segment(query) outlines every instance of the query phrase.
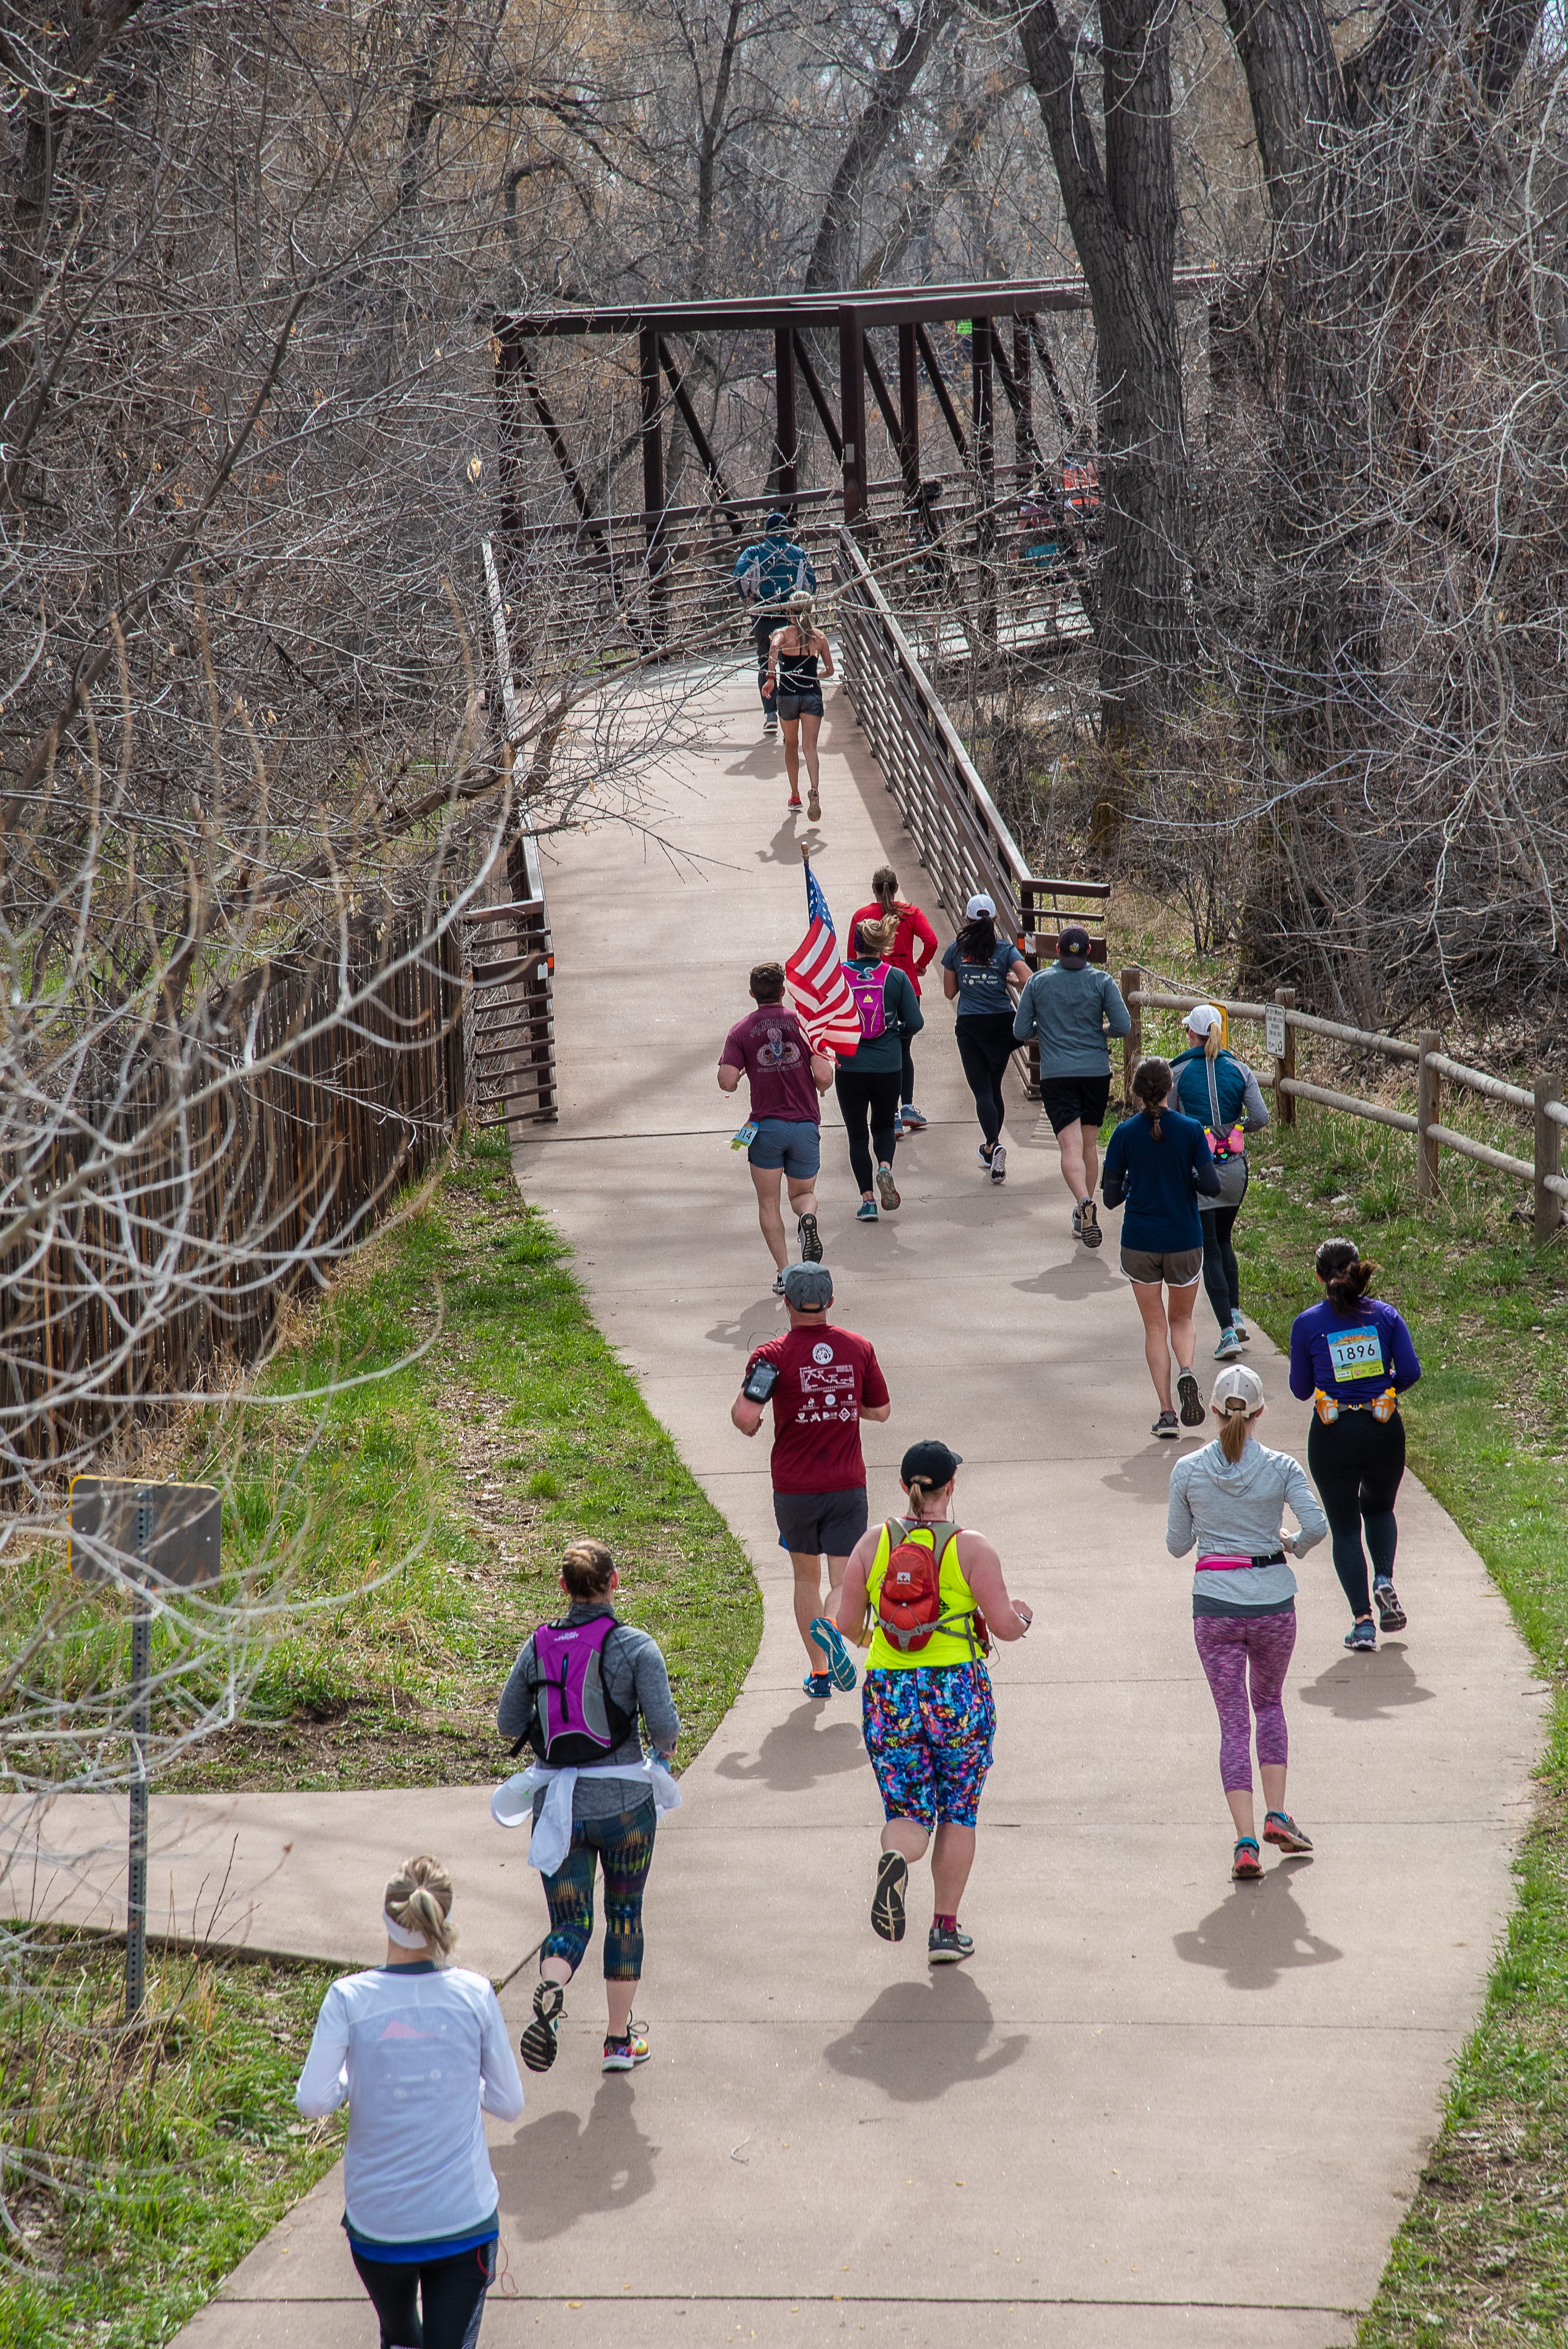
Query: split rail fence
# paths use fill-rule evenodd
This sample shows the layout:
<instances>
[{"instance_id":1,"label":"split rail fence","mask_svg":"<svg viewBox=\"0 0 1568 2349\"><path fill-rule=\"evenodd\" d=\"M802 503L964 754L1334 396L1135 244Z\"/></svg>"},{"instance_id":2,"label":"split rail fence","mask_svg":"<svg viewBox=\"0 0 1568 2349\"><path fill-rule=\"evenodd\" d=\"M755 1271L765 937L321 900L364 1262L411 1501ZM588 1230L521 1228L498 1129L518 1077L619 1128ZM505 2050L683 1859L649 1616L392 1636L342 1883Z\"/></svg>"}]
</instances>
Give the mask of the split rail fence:
<instances>
[{"instance_id":1,"label":"split rail fence","mask_svg":"<svg viewBox=\"0 0 1568 2349\"><path fill-rule=\"evenodd\" d=\"M1440 1153L1445 1149L1532 1186L1533 1236L1539 1244L1552 1240L1563 1226L1568 1184L1562 1168L1568 1112L1559 1079L1543 1073L1527 1089L1445 1055L1438 1031L1423 1031L1413 1040L1358 1029L1299 1010L1294 989L1277 989L1271 1004L1150 986L1145 971L1133 966L1121 973L1121 989L1132 1016L1132 1029L1124 1041L1124 1091L1130 1102L1132 1072L1143 1053L1141 1013L1146 1008L1183 1013L1204 1000L1225 1011L1228 1019L1262 1024L1272 1074L1258 1077L1263 1090L1275 1092L1283 1124L1295 1123L1296 1102L1304 1101L1410 1134L1415 1140L1418 1195L1434 1197L1440 1190ZM1320 1036L1414 1069L1418 1104L1414 1113L1314 1083L1296 1075L1296 1040L1299 1035ZM1532 1117L1534 1151L1530 1160L1498 1149L1442 1123L1441 1113L1445 1083Z\"/></svg>"}]
</instances>

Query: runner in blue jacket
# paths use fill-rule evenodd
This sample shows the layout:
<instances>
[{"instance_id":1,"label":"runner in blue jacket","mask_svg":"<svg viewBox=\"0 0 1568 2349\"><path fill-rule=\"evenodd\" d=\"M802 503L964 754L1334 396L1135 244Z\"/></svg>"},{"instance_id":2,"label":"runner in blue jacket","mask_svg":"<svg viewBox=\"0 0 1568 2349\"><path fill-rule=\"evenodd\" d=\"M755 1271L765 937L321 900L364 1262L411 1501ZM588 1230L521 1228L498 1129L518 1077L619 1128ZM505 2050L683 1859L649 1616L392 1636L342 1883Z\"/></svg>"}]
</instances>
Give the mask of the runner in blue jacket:
<instances>
[{"instance_id":1,"label":"runner in blue jacket","mask_svg":"<svg viewBox=\"0 0 1568 2349\"><path fill-rule=\"evenodd\" d=\"M764 538L743 548L731 573L738 594L755 612L751 631L758 657L758 687L763 707L765 736L774 737L778 730L776 693L768 683L769 656L772 636L789 622L789 598L797 593L811 593L816 587L816 574L802 546L790 538L789 518L778 510L766 517Z\"/></svg>"},{"instance_id":2,"label":"runner in blue jacket","mask_svg":"<svg viewBox=\"0 0 1568 2349\"><path fill-rule=\"evenodd\" d=\"M1250 1335L1240 1307L1240 1270L1232 1236L1250 1180L1245 1149L1246 1136L1267 1125L1270 1114L1253 1070L1221 1044L1223 1022L1216 1007L1201 1003L1186 1016L1189 1048L1172 1061L1178 1107L1205 1125L1222 1180L1222 1195L1200 1202L1203 1238L1202 1282L1221 1330L1214 1359L1235 1360Z\"/></svg>"},{"instance_id":3,"label":"runner in blue jacket","mask_svg":"<svg viewBox=\"0 0 1568 2349\"><path fill-rule=\"evenodd\" d=\"M1132 1092L1140 1110L1117 1126L1107 1150L1101 1192L1108 1208L1125 1204L1120 1238L1120 1268L1131 1284L1144 1326L1146 1360L1161 1407L1152 1433L1174 1440L1180 1432L1169 1376L1171 1353L1177 1361L1181 1425L1202 1427L1205 1410L1191 1367L1195 1347L1192 1315L1202 1261L1202 1232L1196 1202L1198 1193L1215 1194L1220 1182L1202 1124L1169 1106L1173 1071L1163 1059L1146 1059L1133 1074Z\"/></svg>"}]
</instances>

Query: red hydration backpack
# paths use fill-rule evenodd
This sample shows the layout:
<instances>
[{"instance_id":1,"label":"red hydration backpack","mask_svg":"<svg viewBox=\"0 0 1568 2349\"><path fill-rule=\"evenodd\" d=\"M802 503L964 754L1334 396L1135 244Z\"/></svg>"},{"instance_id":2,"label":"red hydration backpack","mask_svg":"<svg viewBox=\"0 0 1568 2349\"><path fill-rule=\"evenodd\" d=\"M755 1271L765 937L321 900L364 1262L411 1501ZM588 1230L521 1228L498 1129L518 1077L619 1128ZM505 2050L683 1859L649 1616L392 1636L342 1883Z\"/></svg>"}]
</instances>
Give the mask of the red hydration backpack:
<instances>
[{"instance_id":1,"label":"red hydration backpack","mask_svg":"<svg viewBox=\"0 0 1568 2349\"><path fill-rule=\"evenodd\" d=\"M960 1528L948 1522L890 1520L886 1526L891 1552L876 1601L876 1622L890 1643L905 1655L923 1651L937 1630L969 1622L968 1613L944 1619L940 1585L941 1559ZM930 1537L927 1542L917 1537L923 1534Z\"/></svg>"}]
</instances>

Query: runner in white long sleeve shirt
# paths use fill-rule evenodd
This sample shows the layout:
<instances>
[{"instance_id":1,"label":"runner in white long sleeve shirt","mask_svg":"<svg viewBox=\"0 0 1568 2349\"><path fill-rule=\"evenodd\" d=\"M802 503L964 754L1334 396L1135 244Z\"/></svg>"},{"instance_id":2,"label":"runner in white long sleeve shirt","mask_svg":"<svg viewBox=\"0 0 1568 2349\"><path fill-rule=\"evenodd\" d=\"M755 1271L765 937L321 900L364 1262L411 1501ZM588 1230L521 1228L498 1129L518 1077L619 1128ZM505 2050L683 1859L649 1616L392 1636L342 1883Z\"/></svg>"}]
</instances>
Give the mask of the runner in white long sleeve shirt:
<instances>
[{"instance_id":1,"label":"runner in white long sleeve shirt","mask_svg":"<svg viewBox=\"0 0 1568 2349\"><path fill-rule=\"evenodd\" d=\"M407 1862L387 1886L385 1919L389 1938L386 1965L342 1978L326 1992L294 2100L303 2116L319 2117L349 2102L344 2223L356 2268L378 2314L383 2349L423 2340L424 2349L473 2349L496 2260L499 2190L485 2143L481 2111L512 2122L524 2108L522 2085L494 1990L486 1976L441 1963L457 1938L448 1920L452 1897L450 1878L436 1860L421 1857Z\"/></svg>"}]
</instances>

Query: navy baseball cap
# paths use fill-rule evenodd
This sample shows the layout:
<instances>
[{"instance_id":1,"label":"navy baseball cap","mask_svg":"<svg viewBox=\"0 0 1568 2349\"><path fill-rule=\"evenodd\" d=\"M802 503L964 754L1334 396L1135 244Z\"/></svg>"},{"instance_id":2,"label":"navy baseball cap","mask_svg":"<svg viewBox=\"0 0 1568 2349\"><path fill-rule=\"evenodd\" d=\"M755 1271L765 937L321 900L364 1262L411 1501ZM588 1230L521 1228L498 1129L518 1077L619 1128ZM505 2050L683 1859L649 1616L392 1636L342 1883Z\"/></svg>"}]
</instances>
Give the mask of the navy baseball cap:
<instances>
[{"instance_id":1,"label":"navy baseball cap","mask_svg":"<svg viewBox=\"0 0 1568 2349\"><path fill-rule=\"evenodd\" d=\"M900 1465L900 1480L906 1486L917 1476L934 1489L940 1489L949 1484L963 1458L939 1440L925 1440L914 1444L906 1450Z\"/></svg>"},{"instance_id":2,"label":"navy baseball cap","mask_svg":"<svg viewBox=\"0 0 1568 2349\"><path fill-rule=\"evenodd\" d=\"M786 514L780 511L776 511L766 516L765 533L786 533L789 527L789 520Z\"/></svg>"}]
</instances>

